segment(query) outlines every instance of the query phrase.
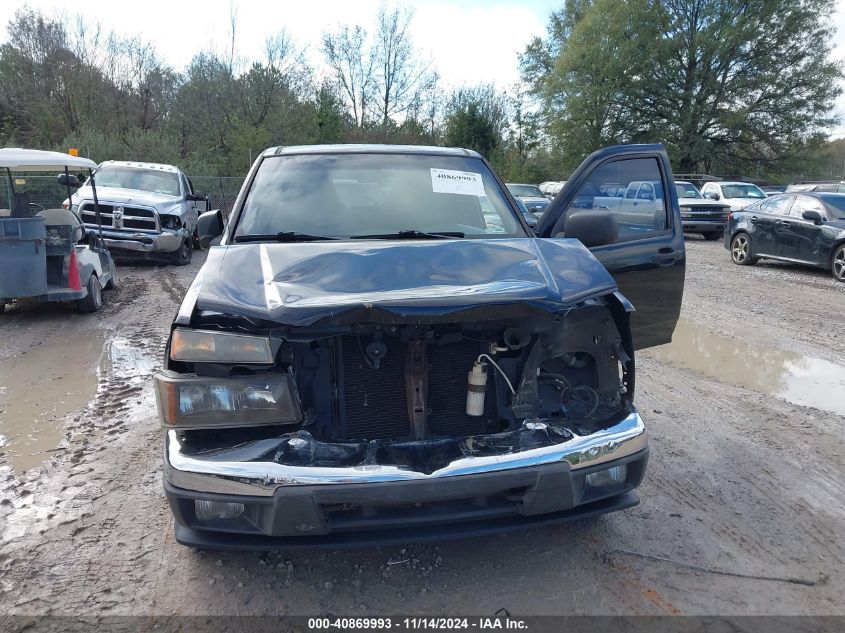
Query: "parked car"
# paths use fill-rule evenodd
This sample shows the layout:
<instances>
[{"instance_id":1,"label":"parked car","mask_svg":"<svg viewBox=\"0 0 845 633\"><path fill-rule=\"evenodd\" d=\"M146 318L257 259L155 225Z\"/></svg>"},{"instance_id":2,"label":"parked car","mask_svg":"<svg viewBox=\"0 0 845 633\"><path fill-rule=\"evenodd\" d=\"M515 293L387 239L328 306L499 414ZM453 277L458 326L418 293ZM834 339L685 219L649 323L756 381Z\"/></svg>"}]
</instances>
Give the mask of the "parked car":
<instances>
[{"instance_id":1,"label":"parked car","mask_svg":"<svg viewBox=\"0 0 845 633\"><path fill-rule=\"evenodd\" d=\"M511 194L516 198L522 200L529 212L539 215L544 213L549 204L549 200L545 197L537 186L528 184L512 183L507 183L506 185Z\"/></svg>"},{"instance_id":2,"label":"parked car","mask_svg":"<svg viewBox=\"0 0 845 633\"><path fill-rule=\"evenodd\" d=\"M610 147L590 155L542 218L535 237L487 162L473 151L434 147L340 145L270 148L253 165L225 229L219 211L201 215L198 225L203 243L219 239L186 295L173 324L163 369L153 377L164 438L164 489L175 518L177 542L194 547L246 549L416 541L550 524L624 509L638 503L634 491L643 478L649 451L644 423L634 404L634 350L669 342L680 312L685 266L684 243L674 187L665 203L662 229L623 234L612 211L578 209L574 204L611 177L672 180L668 157L660 145Z\"/></svg>"},{"instance_id":3,"label":"parked car","mask_svg":"<svg viewBox=\"0 0 845 633\"><path fill-rule=\"evenodd\" d=\"M705 199L694 185L687 181L675 181L675 186L678 196L684 233L700 233L707 240L716 240L722 237L728 221L728 214L730 210L730 204Z\"/></svg>"},{"instance_id":4,"label":"parked car","mask_svg":"<svg viewBox=\"0 0 845 633\"><path fill-rule=\"evenodd\" d=\"M783 185L760 185L760 189L763 190L766 195L769 196L777 195L786 192L787 187Z\"/></svg>"},{"instance_id":5,"label":"parked car","mask_svg":"<svg viewBox=\"0 0 845 633\"><path fill-rule=\"evenodd\" d=\"M554 198L562 189L565 185L567 181L543 181L538 187L543 195L550 200Z\"/></svg>"},{"instance_id":6,"label":"parked car","mask_svg":"<svg viewBox=\"0 0 845 633\"><path fill-rule=\"evenodd\" d=\"M526 223L533 231L536 227L538 223L539 219L537 216L530 212L524 202L520 198L516 197L514 199L518 207L524 218Z\"/></svg>"},{"instance_id":7,"label":"parked car","mask_svg":"<svg viewBox=\"0 0 845 633\"><path fill-rule=\"evenodd\" d=\"M106 224L103 233L107 245L118 257L166 260L182 266L190 263L193 249L199 246L196 228L198 214L208 211L209 203L205 195L195 191L190 181L182 171L171 165L122 161L107 161L100 164L96 173L98 198L102 219ZM96 227L93 192L87 181L70 199L70 208L78 213L88 228Z\"/></svg>"},{"instance_id":8,"label":"parked car","mask_svg":"<svg viewBox=\"0 0 845 633\"><path fill-rule=\"evenodd\" d=\"M742 182L721 181L705 183L701 190L702 196L706 199L718 201L728 204L733 211L737 211L759 200L767 197L764 191L754 184Z\"/></svg>"},{"instance_id":9,"label":"parked car","mask_svg":"<svg viewBox=\"0 0 845 633\"><path fill-rule=\"evenodd\" d=\"M845 193L845 182L837 181L804 181L806 182L795 183L788 186L785 191L790 193L795 192L816 192L839 193Z\"/></svg>"},{"instance_id":10,"label":"parked car","mask_svg":"<svg viewBox=\"0 0 845 633\"><path fill-rule=\"evenodd\" d=\"M762 257L804 264L829 269L837 280L845 282L845 194L808 192L800 194L782 194L750 205L741 212L733 212L726 232L725 247L729 250L733 263L740 265L753 265Z\"/></svg>"},{"instance_id":11,"label":"parked car","mask_svg":"<svg viewBox=\"0 0 845 633\"><path fill-rule=\"evenodd\" d=\"M4 312L6 305L21 299L43 302L59 302L74 306L81 312L93 312L102 308L102 289L113 289L116 285L116 274L113 260L97 228L86 229L75 212L64 208L49 209L30 202L27 178L31 173L59 172L59 183L69 187L77 178L68 171L87 170L91 172L97 165L87 158L56 152L3 147L0 151L0 170L5 172L8 209L0 208L0 312Z\"/></svg>"}]
</instances>

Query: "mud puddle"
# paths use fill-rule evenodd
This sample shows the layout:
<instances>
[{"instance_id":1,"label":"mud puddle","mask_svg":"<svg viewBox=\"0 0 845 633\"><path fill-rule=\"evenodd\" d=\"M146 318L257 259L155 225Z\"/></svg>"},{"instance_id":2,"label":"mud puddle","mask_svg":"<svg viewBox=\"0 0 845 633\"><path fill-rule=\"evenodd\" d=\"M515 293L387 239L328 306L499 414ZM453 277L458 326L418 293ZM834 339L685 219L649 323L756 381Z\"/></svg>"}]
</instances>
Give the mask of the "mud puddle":
<instances>
[{"instance_id":1,"label":"mud puddle","mask_svg":"<svg viewBox=\"0 0 845 633\"><path fill-rule=\"evenodd\" d=\"M646 352L648 356L691 370L722 382L739 386L783 399L794 404L813 407L845 416L845 365L777 348L764 347L711 331L689 320L680 318L671 344L656 347Z\"/></svg>"},{"instance_id":2,"label":"mud puddle","mask_svg":"<svg viewBox=\"0 0 845 633\"><path fill-rule=\"evenodd\" d=\"M147 393L148 378L158 364L149 351L136 346L127 338L120 336L107 340L106 333L93 322L83 327L77 322L39 331L44 340L33 339L26 348L13 351L0 361L0 451L15 472L19 473L37 467L49 459L62 442L65 418L76 411L86 415L103 414L110 415L134 406L146 414L152 406L152 393ZM94 435L100 431L92 424L87 430Z\"/></svg>"},{"instance_id":3,"label":"mud puddle","mask_svg":"<svg viewBox=\"0 0 845 633\"><path fill-rule=\"evenodd\" d=\"M36 467L47 460L62 440L64 418L69 414L83 409L97 391L97 371L102 357L105 332L96 326L96 320L84 324L75 319L56 327L43 328L29 343L25 342L0 361L0 448L15 471L19 472Z\"/></svg>"}]
</instances>

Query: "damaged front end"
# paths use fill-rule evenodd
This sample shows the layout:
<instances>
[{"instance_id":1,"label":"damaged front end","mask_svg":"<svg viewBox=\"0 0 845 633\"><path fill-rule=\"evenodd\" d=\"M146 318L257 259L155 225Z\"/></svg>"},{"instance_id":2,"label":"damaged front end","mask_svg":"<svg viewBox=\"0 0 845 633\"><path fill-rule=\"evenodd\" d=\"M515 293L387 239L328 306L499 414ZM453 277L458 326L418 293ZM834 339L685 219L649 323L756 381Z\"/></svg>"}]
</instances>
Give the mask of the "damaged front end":
<instances>
[{"instance_id":1,"label":"damaged front end","mask_svg":"<svg viewBox=\"0 0 845 633\"><path fill-rule=\"evenodd\" d=\"M567 520L629 507L637 502L631 491L641 482L647 458L647 433L633 405L634 363L628 322L630 306L619 294L609 293L554 312L523 305L491 305L439 315L401 316L369 306L304 325L284 326L207 311L192 318L191 331L177 326L169 348L169 368L156 377L157 397L166 433L165 488L178 523L177 536L185 544L214 547L234 546L216 533L241 533L258 548L278 545L286 538L331 535L335 544L366 532L379 542L507 529L523 524Z\"/></svg>"}]
</instances>

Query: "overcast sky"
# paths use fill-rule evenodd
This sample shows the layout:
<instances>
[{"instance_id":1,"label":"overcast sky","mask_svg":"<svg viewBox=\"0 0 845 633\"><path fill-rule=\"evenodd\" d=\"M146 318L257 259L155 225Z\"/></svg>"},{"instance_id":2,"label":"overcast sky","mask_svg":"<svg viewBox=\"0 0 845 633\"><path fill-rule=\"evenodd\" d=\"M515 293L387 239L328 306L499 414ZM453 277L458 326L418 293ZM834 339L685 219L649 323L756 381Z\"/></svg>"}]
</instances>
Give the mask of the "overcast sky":
<instances>
[{"instance_id":1,"label":"overcast sky","mask_svg":"<svg viewBox=\"0 0 845 633\"><path fill-rule=\"evenodd\" d=\"M231 10L236 12L238 25L236 41L237 55L246 58L259 58L265 38L285 28L299 46L306 49L310 61L316 68L320 65L319 43L322 32L342 24L358 24L371 29L381 0L144 0L140 2L122 2L118 0L87 0L80 2L53 0L1 0L5 15L12 16L14 10L27 4L48 13L83 14L87 20L100 22L105 29L128 35L137 35L154 44L159 55L178 70L183 69L195 53L205 49L226 50L228 46ZM518 80L517 55L534 36L544 35L549 12L563 5L564 0L418 0L399 3L415 7L412 32L415 45L431 59L447 86L493 82L500 88L507 88ZM845 0L841 0L834 21L837 28L835 56L845 60ZM836 110L845 121L845 98L843 94ZM844 122L831 132L836 136L845 136Z\"/></svg>"}]
</instances>

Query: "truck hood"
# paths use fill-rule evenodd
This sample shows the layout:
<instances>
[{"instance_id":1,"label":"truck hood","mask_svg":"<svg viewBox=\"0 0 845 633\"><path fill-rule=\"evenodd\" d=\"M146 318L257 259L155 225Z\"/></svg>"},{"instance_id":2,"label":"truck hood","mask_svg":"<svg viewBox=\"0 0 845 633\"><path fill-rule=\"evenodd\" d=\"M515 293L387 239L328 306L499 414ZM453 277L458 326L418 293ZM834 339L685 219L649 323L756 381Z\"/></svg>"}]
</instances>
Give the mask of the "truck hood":
<instances>
[{"instance_id":1,"label":"truck hood","mask_svg":"<svg viewBox=\"0 0 845 633\"><path fill-rule=\"evenodd\" d=\"M761 200L760 198L724 198L719 201L727 204L732 208L737 209L741 209Z\"/></svg>"},{"instance_id":2,"label":"truck hood","mask_svg":"<svg viewBox=\"0 0 845 633\"><path fill-rule=\"evenodd\" d=\"M211 247L207 260L184 301L195 302L198 310L260 319L300 327L354 310L378 309L407 317L431 316L494 305L521 304L551 312L561 311L586 299L616 291L616 283L608 272L578 240L518 238L511 239L284 243L256 243ZM183 304L180 314L193 307Z\"/></svg>"},{"instance_id":3,"label":"truck hood","mask_svg":"<svg viewBox=\"0 0 845 633\"><path fill-rule=\"evenodd\" d=\"M104 204L109 203L136 204L155 208L160 212L168 212L181 205L182 198L175 196L139 190L97 186L97 199ZM78 204L80 200L93 200L93 194L91 188L87 186L79 189L72 196L73 203Z\"/></svg>"}]
</instances>

